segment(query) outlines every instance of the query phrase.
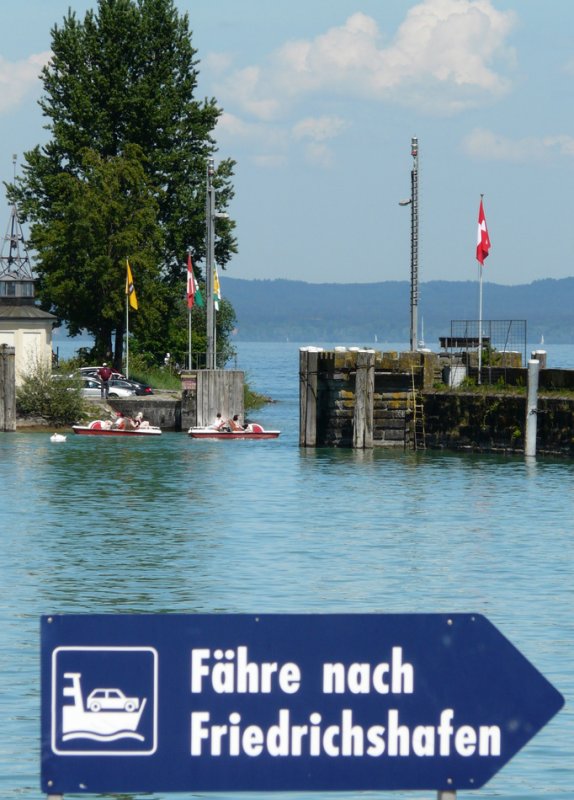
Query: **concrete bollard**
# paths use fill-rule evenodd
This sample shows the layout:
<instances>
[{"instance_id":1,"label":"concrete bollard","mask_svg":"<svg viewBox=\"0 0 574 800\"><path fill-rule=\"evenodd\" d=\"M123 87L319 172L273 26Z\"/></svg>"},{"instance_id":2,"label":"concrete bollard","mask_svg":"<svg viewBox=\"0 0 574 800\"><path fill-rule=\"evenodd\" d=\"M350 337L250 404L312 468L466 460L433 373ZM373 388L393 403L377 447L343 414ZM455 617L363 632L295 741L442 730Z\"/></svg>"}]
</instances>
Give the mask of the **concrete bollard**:
<instances>
[{"instance_id":1,"label":"concrete bollard","mask_svg":"<svg viewBox=\"0 0 574 800\"><path fill-rule=\"evenodd\" d=\"M536 360L540 362L540 369L546 369L547 365L547 352L544 350L534 350L531 354L531 359Z\"/></svg>"}]
</instances>

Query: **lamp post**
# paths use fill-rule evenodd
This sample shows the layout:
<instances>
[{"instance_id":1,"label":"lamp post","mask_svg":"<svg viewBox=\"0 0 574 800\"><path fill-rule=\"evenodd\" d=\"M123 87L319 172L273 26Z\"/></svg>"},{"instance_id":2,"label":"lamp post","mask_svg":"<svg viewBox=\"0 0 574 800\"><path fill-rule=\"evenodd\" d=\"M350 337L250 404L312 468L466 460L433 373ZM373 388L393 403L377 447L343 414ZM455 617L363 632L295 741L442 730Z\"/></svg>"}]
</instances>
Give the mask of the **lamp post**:
<instances>
[{"instance_id":1,"label":"lamp post","mask_svg":"<svg viewBox=\"0 0 574 800\"><path fill-rule=\"evenodd\" d=\"M410 301L410 351L416 351L418 343L418 245L419 234L418 230L419 226L418 203L418 137L411 137L411 155L413 159L413 164L411 172L411 198L399 202L399 206L411 205L411 278Z\"/></svg>"},{"instance_id":2,"label":"lamp post","mask_svg":"<svg viewBox=\"0 0 574 800\"><path fill-rule=\"evenodd\" d=\"M205 277L206 291L206 369L216 369L216 342L215 317L213 299L213 279L215 232L214 228L215 212L215 195L212 180L214 172L214 160L210 157L207 164L206 224L206 273Z\"/></svg>"},{"instance_id":3,"label":"lamp post","mask_svg":"<svg viewBox=\"0 0 574 800\"><path fill-rule=\"evenodd\" d=\"M210 157L207 164L206 222L206 273L205 278L207 307L206 312L206 369L215 369L217 365L216 328L216 318L214 304L214 276L215 254L215 219L229 219L228 213L215 213L215 192L212 181L214 173L214 160Z\"/></svg>"}]
</instances>

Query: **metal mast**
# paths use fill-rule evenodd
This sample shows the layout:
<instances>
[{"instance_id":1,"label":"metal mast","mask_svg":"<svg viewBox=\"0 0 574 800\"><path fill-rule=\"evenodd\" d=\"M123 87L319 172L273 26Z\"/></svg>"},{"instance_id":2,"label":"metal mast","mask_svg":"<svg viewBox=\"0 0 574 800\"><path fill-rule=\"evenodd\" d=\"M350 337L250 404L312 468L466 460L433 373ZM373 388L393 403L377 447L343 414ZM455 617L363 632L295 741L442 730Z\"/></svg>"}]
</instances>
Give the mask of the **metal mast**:
<instances>
[{"instance_id":1,"label":"metal mast","mask_svg":"<svg viewBox=\"0 0 574 800\"><path fill-rule=\"evenodd\" d=\"M206 337L207 341L206 358L206 369L216 369L216 349L215 318L213 296L213 275L215 255L215 232L214 228L215 218L215 195L212 180L214 172L214 160L210 158L207 165L207 183L206 216L207 233L206 242L206 273L205 277L207 310L206 317Z\"/></svg>"},{"instance_id":2,"label":"metal mast","mask_svg":"<svg viewBox=\"0 0 574 800\"><path fill-rule=\"evenodd\" d=\"M15 203L11 208L11 212L5 236L0 249L0 277L7 275L22 279L33 280L32 270L29 257L25 243ZM13 155L14 175L14 181L16 176L16 155Z\"/></svg>"},{"instance_id":3,"label":"metal mast","mask_svg":"<svg viewBox=\"0 0 574 800\"><path fill-rule=\"evenodd\" d=\"M412 137L411 142L411 154L413 158L413 164L411 172L411 281L410 304L410 319L411 323L410 332L410 351L416 351L418 344L418 250L419 228L418 199L418 137Z\"/></svg>"}]
</instances>

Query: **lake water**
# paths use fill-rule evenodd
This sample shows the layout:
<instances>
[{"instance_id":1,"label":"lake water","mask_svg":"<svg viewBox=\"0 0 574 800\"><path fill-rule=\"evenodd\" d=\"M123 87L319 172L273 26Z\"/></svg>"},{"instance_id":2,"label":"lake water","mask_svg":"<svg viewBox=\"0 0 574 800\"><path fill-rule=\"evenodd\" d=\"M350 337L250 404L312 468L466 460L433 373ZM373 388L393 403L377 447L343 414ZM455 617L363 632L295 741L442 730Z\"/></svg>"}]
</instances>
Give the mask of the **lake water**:
<instances>
[{"instance_id":1,"label":"lake water","mask_svg":"<svg viewBox=\"0 0 574 800\"><path fill-rule=\"evenodd\" d=\"M566 707L475 797L563 800L574 795L574 569L574 462L562 460L398 451L301 450L298 446L298 344L239 343L239 367L245 369L253 387L277 400L255 416L267 427L283 430L280 440L264 442L198 442L171 432L156 440L100 440L69 436L65 444L52 444L45 433L0 434L0 528L3 546L0 564L0 657L2 725L0 729L0 797L12 800L39 799L39 616L44 613L345 612L478 612L487 616L566 697ZM574 346L547 346L549 365L574 368ZM397 797L387 793L362 793L369 798ZM429 799L434 791L401 795Z\"/></svg>"}]
</instances>

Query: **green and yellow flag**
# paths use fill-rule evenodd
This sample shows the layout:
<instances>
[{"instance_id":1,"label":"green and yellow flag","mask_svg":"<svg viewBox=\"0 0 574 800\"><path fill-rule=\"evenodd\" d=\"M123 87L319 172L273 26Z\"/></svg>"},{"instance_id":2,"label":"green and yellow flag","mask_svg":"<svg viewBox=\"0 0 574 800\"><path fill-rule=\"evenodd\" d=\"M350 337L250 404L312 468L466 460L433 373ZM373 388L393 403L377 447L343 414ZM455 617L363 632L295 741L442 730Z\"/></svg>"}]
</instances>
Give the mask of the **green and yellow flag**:
<instances>
[{"instance_id":1,"label":"green and yellow flag","mask_svg":"<svg viewBox=\"0 0 574 800\"><path fill-rule=\"evenodd\" d=\"M213 283L214 305L216 311L219 311L219 304L221 300L221 292L219 280L216 266L214 264Z\"/></svg>"},{"instance_id":2,"label":"green and yellow flag","mask_svg":"<svg viewBox=\"0 0 574 800\"><path fill-rule=\"evenodd\" d=\"M138 310L138 304L135 290L133 282L133 278L131 270L128 259L126 259L127 270L126 281L126 295L128 296L129 304L134 310Z\"/></svg>"}]
</instances>

